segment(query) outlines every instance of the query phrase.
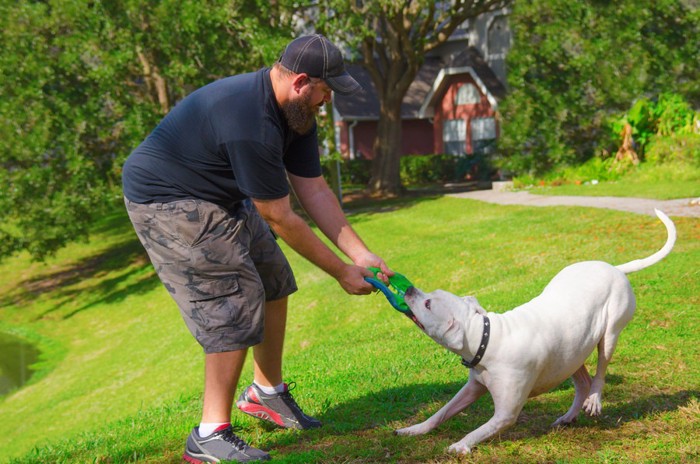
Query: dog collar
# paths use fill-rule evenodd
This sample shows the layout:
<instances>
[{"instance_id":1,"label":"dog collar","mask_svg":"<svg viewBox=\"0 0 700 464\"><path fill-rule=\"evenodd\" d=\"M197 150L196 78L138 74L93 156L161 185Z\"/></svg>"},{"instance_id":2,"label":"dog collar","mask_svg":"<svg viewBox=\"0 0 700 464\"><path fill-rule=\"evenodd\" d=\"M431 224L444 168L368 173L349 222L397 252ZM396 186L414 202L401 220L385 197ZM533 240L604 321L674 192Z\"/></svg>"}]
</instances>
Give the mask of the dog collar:
<instances>
[{"instance_id":1,"label":"dog collar","mask_svg":"<svg viewBox=\"0 0 700 464\"><path fill-rule=\"evenodd\" d=\"M474 368L481 360L488 344L490 333L490 322L488 317L484 315L484 328L483 333L479 347L474 357L471 362L467 362L463 357L461 362L464 366L470 368Z\"/></svg>"}]
</instances>

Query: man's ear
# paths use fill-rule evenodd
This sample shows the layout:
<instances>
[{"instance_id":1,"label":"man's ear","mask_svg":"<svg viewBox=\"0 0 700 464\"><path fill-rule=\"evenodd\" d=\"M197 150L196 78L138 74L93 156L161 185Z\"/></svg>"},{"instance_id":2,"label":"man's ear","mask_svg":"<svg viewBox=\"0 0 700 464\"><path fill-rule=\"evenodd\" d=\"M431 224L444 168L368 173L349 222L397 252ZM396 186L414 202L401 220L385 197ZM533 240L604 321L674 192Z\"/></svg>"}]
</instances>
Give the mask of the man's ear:
<instances>
[{"instance_id":1,"label":"man's ear","mask_svg":"<svg viewBox=\"0 0 700 464\"><path fill-rule=\"evenodd\" d=\"M292 82L292 88L295 93L300 94L304 86L312 83L307 73L301 73L294 76Z\"/></svg>"}]
</instances>

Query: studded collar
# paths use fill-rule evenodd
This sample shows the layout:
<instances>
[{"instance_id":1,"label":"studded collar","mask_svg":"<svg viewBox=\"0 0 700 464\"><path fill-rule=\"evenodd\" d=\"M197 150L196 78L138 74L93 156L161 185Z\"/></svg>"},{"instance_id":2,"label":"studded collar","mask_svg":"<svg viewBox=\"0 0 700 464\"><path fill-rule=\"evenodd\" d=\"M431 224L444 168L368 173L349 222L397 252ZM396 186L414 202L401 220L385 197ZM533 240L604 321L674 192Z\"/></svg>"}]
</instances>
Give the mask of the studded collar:
<instances>
[{"instance_id":1,"label":"studded collar","mask_svg":"<svg viewBox=\"0 0 700 464\"><path fill-rule=\"evenodd\" d=\"M481 360L487 348L490 336L490 322L489 317L485 316L483 321L484 327L483 332L480 344L478 349L473 359L469 362L462 358L461 362L465 367L472 368L476 366Z\"/></svg>"}]
</instances>

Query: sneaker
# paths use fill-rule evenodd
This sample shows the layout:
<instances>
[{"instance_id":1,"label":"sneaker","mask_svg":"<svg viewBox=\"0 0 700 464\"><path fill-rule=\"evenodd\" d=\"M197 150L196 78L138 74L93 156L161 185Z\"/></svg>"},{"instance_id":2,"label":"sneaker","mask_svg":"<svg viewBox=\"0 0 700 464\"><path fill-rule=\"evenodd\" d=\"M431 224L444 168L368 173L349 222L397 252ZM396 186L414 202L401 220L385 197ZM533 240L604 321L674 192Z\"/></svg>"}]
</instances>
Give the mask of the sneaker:
<instances>
[{"instance_id":1,"label":"sneaker","mask_svg":"<svg viewBox=\"0 0 700 464\"><path fill-rule=\"evenodd\" d=\"M229 424L221 427L208 437L203 438L199 436L199 428L196 426L188 437L184 454L183 459L191 464L218 463L224 461L247 462L265 460L270 460L270 455L264 451L248 446L245 441L236 435L233 431L233 427Z\"/></svg>"},{"instance_id":2,"label":"sneaker","mask_svg":"<svg viewBox=\"0 0 700 464\"><path fill-rule=\"evenodd\" d=\"M285 384L285 392L271 395L266 394L253 383L243 391L236 404L239 409L245 413L257 418L268 421L281 427L287 428L304 429L317 428L322 426L320 421L303 413L291 395L290 390L294 389L295 383L289 385Z\"/></svg>"}]
</instances>

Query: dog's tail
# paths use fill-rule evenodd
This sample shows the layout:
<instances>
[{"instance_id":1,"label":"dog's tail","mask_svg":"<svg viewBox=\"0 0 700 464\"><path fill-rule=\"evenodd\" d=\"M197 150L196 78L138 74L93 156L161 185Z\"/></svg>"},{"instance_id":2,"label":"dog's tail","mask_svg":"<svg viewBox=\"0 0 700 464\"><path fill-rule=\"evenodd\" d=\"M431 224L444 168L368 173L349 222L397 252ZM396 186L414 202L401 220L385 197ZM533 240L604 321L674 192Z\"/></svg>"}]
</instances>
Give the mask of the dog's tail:
<instances>
[{"instance_id":1,"label":"dog's tail","mask_svg":"<svg viewBox=\"0 0 700 464\"><path fill-rule=\"evenodd\" d=\"M646 258L632 261L615 267L626 274L638 271L653 265L665 258L671 251L675 243L677 235L675 225L668 216L658 209L654 209L656 214L666 227L668 235L665 245L658 251L652 255Z\"/></svg>"}]
</instances>

